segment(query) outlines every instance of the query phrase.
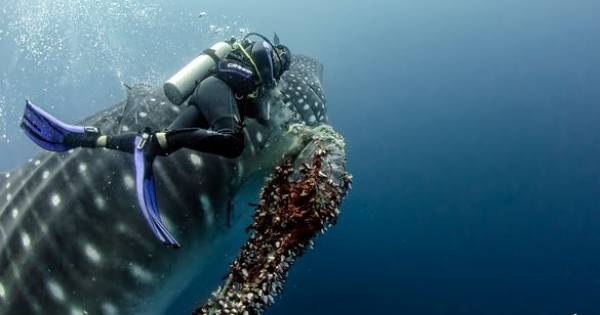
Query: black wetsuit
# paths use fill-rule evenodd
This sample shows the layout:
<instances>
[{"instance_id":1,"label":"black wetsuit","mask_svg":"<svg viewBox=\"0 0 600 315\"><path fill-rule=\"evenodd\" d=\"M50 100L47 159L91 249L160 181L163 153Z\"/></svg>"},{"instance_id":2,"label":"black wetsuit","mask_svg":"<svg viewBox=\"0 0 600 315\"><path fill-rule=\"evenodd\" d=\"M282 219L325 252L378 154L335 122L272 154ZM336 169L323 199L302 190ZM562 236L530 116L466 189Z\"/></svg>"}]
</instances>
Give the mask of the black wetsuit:
<instances>
[{"instance_id":1,"label":"black wetsuit","mask_svg":"<svg viewBox=\"0 0 600 315\"><path fill-rule=\"evenodd\" d=\"M187 148L231 158L239 156L244 149L243 118L237 103L250 103L254 100L248 95L256 92L260 87L268 89L274 87L282 72L278 63L273 61L277 56L272 46L264 40L253 42L246 42L244 46L256 64L256 68L240 50L235 50L218 63L215 73L204 80L197 86L186 107L182 109L178 116L164 132L167 146L161 145L153 133L151 137L152 154L159 155L166 155L182 148ZM134 152L134 138L139 134L133 133L113 136L108 136L104 145L106 148L129 152Z\"/></svg>"}]
</instances>

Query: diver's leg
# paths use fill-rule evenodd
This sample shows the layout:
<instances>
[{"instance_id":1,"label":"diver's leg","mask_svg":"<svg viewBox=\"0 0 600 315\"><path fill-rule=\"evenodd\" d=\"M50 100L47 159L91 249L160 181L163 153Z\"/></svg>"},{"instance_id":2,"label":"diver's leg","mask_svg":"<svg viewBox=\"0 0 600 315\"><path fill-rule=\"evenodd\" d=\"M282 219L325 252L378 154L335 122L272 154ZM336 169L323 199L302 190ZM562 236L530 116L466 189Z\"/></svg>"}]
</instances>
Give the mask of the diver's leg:
<instances>
[{"instance_id":1,"label":"diver's leg","mask_svg":"<svg viewBox=\"0 0 600 315\"><path fill-rule=\"evenodd\" d=\"M124 152L133 153L135 148L135 137L139 135L139 133L127 133L125 134L109 136L111 135L104 135L100 136L92 143L88 142L79 146L86 147L104 147L108 149L116 150ZM198 127L202 127L206 126L206 121L196 106L190 105L183 109L167 129L167 130L174 129ZM168 152L163 150L156 150L155 155L165 155L173 151ZM155 136L160 137L164 137L164 133L157 132L159 133L154 133Z\"/></svg>"},{"instance_id":2,"label":"diver's leg","mask_svg":"<svg viewBox=\"0 0 600 315\"><path fill-rule=\"evenodd\" d=\"M187 106L165 132L148 133L148 139L145 151L152 155L166 155L182 148L187 148L228 157L235 157L242 153L244 139L242 131L242 123L238 107L232 90L227 83L215 77L210 77L200 83ZM141 133L130 133L118 135L102 135L96 128L66 125L28 102L22 124L23 128L32 139L41 146L53 151L62 151L72 148L80 147L95 148L101 147L131 153L135 151L135 139Z\"/></svg>"},{"instance_id":3,"label":"diver's leg","mask_svg":"<svg viewBox=\"0 0 600 315\"><path fill-rule=\"evenodd\" d=\"M194 104L190 104L185 107L171 124L167 128L167 130L171 130L185 128L209 128L205 118L198 108Z\"/></svg>"},{"instance_id":4,"label":"diver's leg","mask_svg":"<svg viewBox=\"0 0 600 315\"><path fill-rule=\"evenodd\" d=\"M199 122L208 128L193 128L185 127L186 123L175 121L166 132L155 133L153 137L160 146L161 153L168 154L182 148L187 148L232 158L240 155L244 146L244 140L240 115L234 95L230 87L220 79L213 77L209 77L198 86L189 102L190 107L195 107L202 114L196 115L205 121Z\"/></svg>"},{"instance_id":5,"label":"diver's leg","mask_svg":"<svg viewBox=\"0 0 600 315\"><path fill-rule=\"evenodd\" d=\"M186 148L233 158L239 156L243 150L244 144L240 114L231 88L223 81L214 77L210 77L200 83L190 100L189 105L165 131L148 134L148 139L145 150L152 155L167 155L182 148ZM133 152L135 148L134 140L138 133L100 137L97 145L116 150L128 152Z\"/></svg>"},{"instance_id":6,"label":"diver's leg","mask_svg":"<svg viewBox=\"0 0 600 315\"><path fill-rule=\"evenodd\" d=\"M112 136L106 135L102 135L96 127L90 127L71 125L65 123L36 106L27 100L24 114L21 121L21 127L32 140L41 147L50 151L56 151L60 152L79 147L92 148L104 147L110 149L117 150L130 153L134 153L134 139L140 133L130 133ZM202 114L195 105L191 105L184 108L169 128L174 129L197 127L204 128L208 126Z\"/></svg>"},{"instance_id":7,"label":"diver's leg","mask_svg":"<svg viewBox=\"0 0 600 315\"><path fill-rule=\"evenodd\" d=\"M242 153L244 146L244 140L243 133L239 132L216 132L211 130L196 128L191 128L187 129L180 129L166 132L168 147L164 148L169 152L175 151L181 148L187 148L203 152L215 154L231 158L237 157Z\"/></svg>"}]
</instances>

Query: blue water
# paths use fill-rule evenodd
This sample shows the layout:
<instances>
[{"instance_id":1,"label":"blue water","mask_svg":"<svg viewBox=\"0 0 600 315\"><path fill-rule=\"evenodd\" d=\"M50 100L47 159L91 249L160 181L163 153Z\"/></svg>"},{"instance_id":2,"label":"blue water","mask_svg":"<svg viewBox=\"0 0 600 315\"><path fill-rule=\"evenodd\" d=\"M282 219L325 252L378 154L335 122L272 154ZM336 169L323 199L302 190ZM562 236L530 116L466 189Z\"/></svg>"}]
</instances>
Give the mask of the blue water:
<instances>
[{"instance_id":1,"label":"blue water","mask_svg":"<svg viewBox=\"0 0 600 315\"><path fill-rule=\"evenodd\" d=\"M276 30L293 51L311 55L323 61L331 124L346 137L349 167L355 178L354 189L344 203L342 218L292 270L285 291L269 314L600 314L600 82L600 2L579 0L479 1L472 0L342 1L228 1L204 3L197 1L148 1L136 7L128 1L123 19L91 1L73 1L78 5L99 10L91 15L102 24L92 28L85 19L55 19L56 13L47 13L58 27L24 27L27 16L44 20L37 11L27 10L40 3L50 7L67 1L17 1L0 12L0 109L0 131L7 136L0 138L0 169L12 169L37 151L19 132L17 122L25 96L51 103L56 114L73 122L125 97L121 82L133 83L143 80L158 83L220 36L209 29L229 25L233 33L242 26L267 33ZM67 39L64 48L58 50L55 37ZM151 8L147 17L135 15L144 8ZM99 48L90 45L99 39L105 45ZM203 18L196 17L203 10L209 14Z\"/></svg>"}]
</instances>

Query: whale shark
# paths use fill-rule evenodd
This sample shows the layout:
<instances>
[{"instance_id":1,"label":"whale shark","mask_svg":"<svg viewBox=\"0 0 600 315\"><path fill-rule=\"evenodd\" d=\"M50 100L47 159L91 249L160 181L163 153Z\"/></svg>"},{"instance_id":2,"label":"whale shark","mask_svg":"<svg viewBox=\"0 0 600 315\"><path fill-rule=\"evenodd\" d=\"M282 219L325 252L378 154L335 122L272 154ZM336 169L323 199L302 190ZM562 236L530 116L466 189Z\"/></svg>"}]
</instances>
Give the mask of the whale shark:
<instances>
[{"instance_id":1,"label":"whale shark","mask_svg":"<svg viewBox=\"0 0 600 315\"><path fill-rule=\"evenodd\" d=\"M104 149L75 149L59 153L41 152L17 169L0 174L0 315L58 314L83 315L163 314L178 297L177 293L187 287L202 263L223 237L232 233L240 219L240 215L232 215L232 208L240 191L246 184L265 177L285 158L297 165L310 164L311 152L316 151L315 141L323 141L314 130L328 126L327 103L323 88L323 66L315 59L305 56L295 56L290 69L282 76L279 86L281 94L262 99L271 107L271 118L267 124L246 118L245 149L240 158L232 159L185 149L155 161L158 199L163 220L184 247L178 250L167 249L153 237L139 212L135 194L135 179L131 155ZM127 99L84 119L80 124L96 126L105 134L166 128L182 108L169 103L161 88L139 84L128 88ZM331 154L326 156L328 167L327 175L331 181L339 182L346 173L346 158L343 146L328 143ZM300 127L308 133L292 132ZM207 297L197 296L198 302Z\"/></svg>"}]
</instances>

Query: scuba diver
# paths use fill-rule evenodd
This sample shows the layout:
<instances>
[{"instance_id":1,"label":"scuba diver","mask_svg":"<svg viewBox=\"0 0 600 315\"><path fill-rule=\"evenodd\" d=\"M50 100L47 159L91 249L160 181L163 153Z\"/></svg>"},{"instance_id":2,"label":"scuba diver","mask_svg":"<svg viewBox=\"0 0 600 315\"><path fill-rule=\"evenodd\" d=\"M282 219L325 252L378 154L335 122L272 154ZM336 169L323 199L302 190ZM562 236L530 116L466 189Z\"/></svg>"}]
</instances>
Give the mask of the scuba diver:
<instances>
[{"instance_id":1,"label":"scuba diver","mask_svg":"<svg viewBox=\"0 0 600 315\"><path fill-rule=\"evenodd\" d=\"M182 148L186 148L230 158L237 158L244 149L243 117L252 117L264 124L268 119L268 109L263 108L257 98L279 92L276 87L281 76L290 66L292 56L289 49L280 43L276 34L272 43L266 36L250 32L240 41L232 40L215 44L167 81L164 87L167 98L175 104L180 105L189 97L188 104L165 130L155 131L147 129L138 132L115 135L103 135L97 127L67 125L28 101L21 125L26 134L39 146L50 151L60 152L79 147L90 148L105 148L134 154L137 196L142 212L149 226L158 239L168 246L175 248L181 247L161 220L156 201L155 183L152 167L155 156L165 156ZM249 38L256 37L256 41Z\"/></svg>"}]
</instances>

